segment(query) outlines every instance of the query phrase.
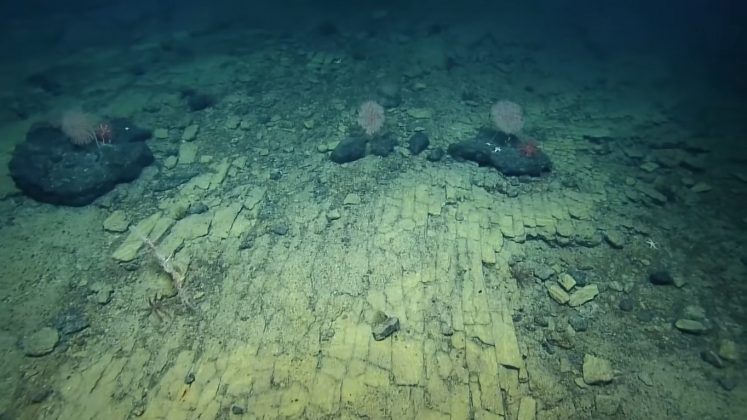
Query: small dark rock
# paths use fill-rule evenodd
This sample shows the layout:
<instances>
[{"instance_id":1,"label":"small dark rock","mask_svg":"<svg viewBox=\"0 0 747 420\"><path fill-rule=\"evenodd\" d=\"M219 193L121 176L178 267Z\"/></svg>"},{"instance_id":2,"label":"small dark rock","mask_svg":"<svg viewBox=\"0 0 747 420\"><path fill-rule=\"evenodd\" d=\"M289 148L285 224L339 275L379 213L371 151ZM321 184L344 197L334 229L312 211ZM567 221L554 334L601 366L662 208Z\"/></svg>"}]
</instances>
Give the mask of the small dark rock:
<instances>
[{"instance_id":1,"label":"small dark rock","mask_svg":"<svg viewBox=\"0 0 747 420\"><path fill-rule=\"evenodd\" d=\"M445 152L442 148L434 148L427 154L426 159L429 161L433 162L437 162L443 159Z\"/></svg>"},{"instance_id":2,"label":"small dark rock","mask_svg":"<svg viewBox=\"0 0 747 420\"><path fill-rule=\"evenodd\" d=\"M238 248L240 249L238 250L243 250L252 248L254 245L254 236L252 235L247 235L240 243Z\"/></svg>"},{"instance_id":3,"label":"small dark rock","mask_svg":"<svg viewBox=\"0 0 747 420\"><path fill-rule=\"evenodd\" d=\"M626 312L629 312L633 310L635 306L635 301L632 297L628 296L624 296L619 300L618 305L619 309Z\"/></svg>"},{"instance_id":4,"label":"small dark rock","mask_svg":"<svg viewBox=\"0 0 747 420\"><path fill-rule=\"evenodd\" d=\"M571 334L564 330L562 331L550 331L548 335L546 336L546 340L555 346L565 349L570 349L574 347L574 342Z\"/></svg>"},{"instance_id":5,"label":"small dark rock","mask_svg":"<svg viewBox=\"0 0 747 420\"><path fill-rule=\"evenodd\" d=\"M237 415L241 415L245 414L246 410L244 407L234 404L233 406L232 404L231 410L232 414Z\"/></svg>"},{"instance_id":6,"label":"small dark rock","mask_svg":"<svg viewBox=\"0 0 747 420\"><path fill-rule=\"evenodd\" d=\"M413 155L417 155L427 148L430 143L429 138L423 132L419 132L410 137L408 142L408 146L409 150Z\"/></svg>"},{"instance_id":7,"label":"small dark rock","mask_svg":"<svg viewBox=\"0 0 747 420\"><path fill-rule=\"evenodd\" d=\"M533 272L534 276L538 278L543 281L546 281L555 275L555 271L550 265L544 264L539 263L534 265Z\"/></svg>"},{"instance_id":8,"label":"small dark rock","mask_svg":"<svg viewBox=\"0 0 747 420\"><path fill-rule=\"evenodd\" d=\"M640 310L636 315L636 319L641 322L651 322L654 318L654 313L650 310Z\"/></svg>"},{"instance_id":9,"label":"small dark rock","mask_svg":"<svg viewBox=\"0 0 747 420\"><path fill-rule=\"evenodd\" d=\"M140 417L145 413L146 403L142 400L141 400L134 403L133 406L131 413L133 417Z\"/></svg>"},{"instance_id":10,"label":"small dark rock","mask_svg":"<svg viewBox=\"0 0 747 420\"><path fill-rule=\"evenodd\" d=\"M586 286L589 282L589 272L579 269L572 268L566 271L572 276L576 282L576 287L579 288Z\"/></svg>"},{"instance_id":11,"label":"small dark rock","mask_svg":"<svg viewBox=\"0 0 747 420\"><path fill-rule=\"evenodd\" d=\"M400 326L398 318L389 316L384 320L376 324L372 328L373 338L377 341L383 340L395 332L399 330Z\"/></svg>"},{"instance_id":12,"label":"small dark rock","mask_svg":"<svg viewBox=\"0 0 747 420\"><path fill-rule=\"evenodd\" d=\"M737 386L738 382L734 377L722 377L717 380L719 384L723 389L727 391L731 391Z\"/></svg>"},{"instance_id":13,"label":"small dark rock","mask_svg":"<svg viewBox=\"0 0 747 420\"><path fill-rule=\"evenodd\" d=\"M658 271L650 273L649 278L650 282L655 285L669 285L674 284L674 280L670 274L666 271Z\"/></svg>"},{"instance_id":14,"label":"small dark rock","mask_svg":"<svg viewBox=\"0 0 747 420\"><path fill-rule=\"evenodd\" d=\"M47 399L53 392L52 389L45 388L47 389L36 390L30 393L29 398L30 402L35 404L40 403Z\"/></svg>"},{"instance_id":15,"label":"small dark rock","mask_svg":"<svg viewBox=\"0 0 747 420\"><path fill-rule=\"evenodd\" d=\"M385 157L392 153L394 149L396 142L391 136L385 135L374 137L370 142L370 150L371 154L378 156Z\"/></svg>"},{"instance_id":16,"label":"small dark rock","mask_svg":"<svg viewBox=\"0 0 747 420\"><path fill-rule=\"evenodd\" d=\"M57 315L52 321L52 325L59 331L62 336L70 335L81 331L89 326L87 319L83 311L79 308L70 308L65 311Z\"/></svg>"},{"instance_id":17,"label":"small dark rock","mask_svg":"<svg viewBox=\"0 0 747 420\"><path fill-rule=\"evenodd\" d=\"M283 176L283 171L279 169L273 169L270 173L270 179L274 181L280 180Z\"/></svg>"},{"instance_id":18,"label":"small dark rock","mask_svg":"<svg viewBox=\"0 0 747 420\"><path fill-rule=\"evenodd\" d=\"M276 234L276 235L283 236L287 234L289 230L289 227L285 224L281 224L273 226L272 231L272 232Z\"/></svg>"},{"instance_id":19,"label":"small dark rock","mask_svg":"<svg viewBox=\"0 0 747 420\"><path fill-rule=\"evenodd\" d=\"M326 328L328 329L323 330L320 335L321 337L321 341L328 341L335 337L335 330L331 328Z\"/></svg>"},{"instance_id":20,"label":"small dark rock","mask_svg":"<svg viewBox=\"0 0 747 420\"><path fill-rule=\"evenodd\" d=\"M185 376L184 383L188 385L193 384L196 378L193 372L190 372Z\"/></svg>"},{"instance_id":21,"label":"small dark rock","mask_svg":"<svg viewBox=\"0 0 747 420\"><path fill-rule=\"evenodd\" d=\"M533 321L535 325L542 327L547 327L549 326L549 322L547 318L547 317L537 315L537 316L534 317Z\"/></svg>"},{"instance_id":22,"label":"small dark rock","mask_svg":"<svg viewBox=\"0 0 747 420\"><path fill-rule=\"evenodd\" d=\"M209 208L205 203L201 202L191 203L188 210L188 214L192 215L195 214L201 214L207 211L208 211Z\"/></svg>"},{"instance_id":23,"label":"small dark rock","mask_svg":"<svg viewBox=\"0 0 747 420\"><path fill-rule=\"evenodd\" d=\"M725 363L713 350L707 350L700 353L701 358L706 362L718 368L722 368L725 367Z\"/></svg>"},{"instance_id":24,"label":"small dark rock","mask_svg":"<svg viewBox=\"0 0 747 420\"><path fill-rule=\"evenodd\" d=\"M334 162L339 164L351 162L365 157L366 153L366 140L359 137L348 137L340 142L330 155L330 159Z\"/></svg>"},{"instance_id":25,"label":"small dark rock","mask_svg":"<svg viewBox=\"0 0 747 420\"><path fill-rule=\"evenodd\" d=\"M589 325L588 319L577 314L575 314L570 317L568 321L572 328L577 332L582 332L587 330Z\"/></svg>"},{"instance_id":26,"label":"small dark rock","mask_svg":"<svg viewBox=\"0 0 747 420\"><path fill-rule=\"evenodd\" d=\"M185 89L182 93L183 98L185 98L188 106L191 111L198 111L203 110L216 104L217 101L212 97L206 94L198 92L194 90L190 89Z\"/></svg>"}]
</instances>

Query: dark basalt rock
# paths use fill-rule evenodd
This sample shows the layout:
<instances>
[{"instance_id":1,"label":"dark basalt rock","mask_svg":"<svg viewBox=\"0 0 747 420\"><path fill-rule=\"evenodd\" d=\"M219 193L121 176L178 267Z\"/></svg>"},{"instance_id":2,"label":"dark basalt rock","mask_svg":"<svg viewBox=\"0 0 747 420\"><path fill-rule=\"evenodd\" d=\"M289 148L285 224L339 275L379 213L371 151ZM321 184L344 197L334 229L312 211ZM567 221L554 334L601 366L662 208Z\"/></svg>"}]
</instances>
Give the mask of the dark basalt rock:
<instances>
[{"instance_id":1,"label":"dark basalt rock","mask_svg":"<svg viewBox=\"0 0 747 420\"><path fill-rule=\"evenodd\" d=\"M649 280L652 284L657 285L670 285L674 284L674 280L670 273L666 271L657 271L649 274Z\"/></svg>"},{"instance_id":2,"label":"dark basalt rock","mask_svg":"<svg viewBox=\"0 0 747 420\"><path fill-rule=\"evenodd\" d=\"M428 147L430 143L428 136L421 132L419 132L410 137L408 144L409 151L414 155L418 155L420 153Z\"/></svg>"},{"instance_id":3,"label":"dark basalt rock","mask_svg":"<svg viewBox=\"0 0 747 420\"><path fill-rule=\"evenodd\" d=\"M427 154L426 159L429 161L433 162L437 162L441 160L444 157L445 153L443 149L439 147L433 149Z\"/></svg>"},{"instance_id":4,"label":"dark basalt rock","mask_svg":"<svg viewBox=\"0 0 747 420\"><path fill-rule=\"evenodd\" d=\"M387 318L376 324L372 327L372 334L375 340L379 341L383 340L388 337L395 332L399 330L400 326L399 321L397 317L387 317Z\"/></svg>"},{"instance_id":5,"label":"dark basalt rock","mask_svg":"<svg viewBox=\"0 0 747 420\"><path fill-rule=\"evenodd\" d=\"M552 165L548 156L533 142L520 140L514 136L509 136L503 133L489 130L481 130L474 139L452 144L448 147L448 152L452 157L476 162L481 166L488 166L496 169L507 176L538 176L551 170Z\"/></svg>"},{"instance_id":6,"label":"dark basalt rock","mask_svg":"<svg viewBox=\"0 0 747 420\"><path fill-rule=\"evenodd\" d=\"M377 156L385 157L392 153L396 144L396 140L387 134L382 136L378 136L372 139L369 143L370 153Z\"/></svg>"},{"instance_id":7,"label":"dark basalt rock","mask_svg":"<svg viewBox=\"0 0 747 420\"><path fill-rule=\"evenodd\" d=\"M73 145L59 128L46 123L37 124L31 127L24 142L16 146L9 164L10 173L18 188L31 198L45 203L75 206L86 205L113 189L117 184L132 181L140 175L142 169L153 162L153 155L144 141L151 137L151 132L134 126L127 119L113 119L106 122L111 128L111 143L97 145L93 143L83 146Z\"/></svg>"},{"instance_id":8,"label":"dark basalt rock","mask_svg":"<svg viewBox=\"0 0 747 420\"><path fill-rule=\"evenodd\" d=\"M200 111L213 106L218 102L214 97L202 92L199 92L192 89L186 89L182 91L182 97L185 99L188 106L191 111Z\"/></svg>"},{"instance_id":9,"label":"dark basalt rock","mask_svg":"<svg viewBox=\"0 0 747 420\"><path fill-rule=\"evenodd\" d=\"M359 137L350 137L341 141L331 153L330 158L333 162L340 164L354 161L362 158L366 156L366 139Z\"/></svg>"}]
</instances>

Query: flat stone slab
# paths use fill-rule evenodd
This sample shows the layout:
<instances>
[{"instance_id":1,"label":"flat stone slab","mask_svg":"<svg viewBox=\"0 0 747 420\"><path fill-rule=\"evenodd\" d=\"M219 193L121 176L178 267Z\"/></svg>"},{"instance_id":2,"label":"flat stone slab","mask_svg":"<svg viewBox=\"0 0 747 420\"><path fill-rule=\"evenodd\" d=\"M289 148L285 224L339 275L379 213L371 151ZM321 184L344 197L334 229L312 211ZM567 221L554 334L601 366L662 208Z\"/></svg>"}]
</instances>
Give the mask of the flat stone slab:
<instances>
[{"instance_id":1,"label":"flat stone slab","mask_svg":"<svg viewBox=\"0 0 747 420\"><path fill-rule=\"evenodd\" d=\"M608 360L588 354L584 355L583 368L583 379L586 384L591 385L603 384L611 382L614 378L614 372L610 363Z\"/></svg>"},{"instance_id":2,"label":"flat stone slab","mask_svg":"<svg viewBox=\"0 0 747 420\"><path fill-rule=\"evenodd\" d=\"M568 302L569 306L574 307L580 306L594 299L598 295L599 291L596 285L593 284L577 289L575 293L571 294L570 298Z\"/></svg>"},{"instance_id":3,"label":"flat stone slab","mask_svg":"<svg viewBox=\"0 0 747 420\"><path fill-rule=\"evenodd\" d=\"M57 345L60 339L59 333L56 329L49 327L45 327L26 337L23 342L23 348L25 355L33 357L38 357L46 355L52 352Z\"/></svg>"}]
</instances>

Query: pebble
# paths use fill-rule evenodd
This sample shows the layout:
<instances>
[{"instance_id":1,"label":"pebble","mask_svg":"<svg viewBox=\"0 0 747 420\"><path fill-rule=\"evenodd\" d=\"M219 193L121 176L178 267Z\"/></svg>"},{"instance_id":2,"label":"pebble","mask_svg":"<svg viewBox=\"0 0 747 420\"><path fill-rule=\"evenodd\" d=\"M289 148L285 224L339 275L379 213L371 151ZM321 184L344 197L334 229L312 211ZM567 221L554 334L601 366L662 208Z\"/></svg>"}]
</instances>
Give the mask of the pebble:
<instances>
[{"instance_id":1,"label":"pebble","mask_svg":"<svg viewBox=\"0 0 747 420\"><path fill-rule=\"evenodd\" d=\"M569 306L574 307L580 306L592 300L597 296L599 292L598 287L594 284L580 288L576 290L576 292L571 295L568 302Z\"/></svg>"},{"instance_id":2,"label":"pebble","mask_svg":"<svg viewBox=\"0 0 747 420\"><path fill-rule=\"evenodd\" d=\"M182 141L189 142L195 139L200 126L196 125L191 125L187 127L186 127L182 135Z\"/></svg>"},{"instance_id":3,"label":"pebble","mask_svg":"<svg viewBox=\"0 0 747 420\"><path fill-rule=\"evenodd\" d=\"M595 396L595 405L597 412L598 412L607 416L612 416L619 411L621 403L620 398L615 396L599 394Z\"/></svg>"},{"instance_id":4,"label":"pebble","mask_svg":"<svg viewBox=\"0 0 747 420\"><path fill-rule=\"evenodd\" d=\"M733 340L727 339L723 339L720 343L718 354L721 358L726 360L733 361L737 361L739 358L738 349L736 344Z\"/></svg>"},{"instance_id":5,"label":"pebble","mask_svg":"<svg viewBox=\"0 0 747 420\"><path fill-rule=\"evenodd\" d=\"M405 112L411 117L417 119L429 119L433 116L430 110L425 108L408 108Z\"/></svg>"},{"instance_id":6,"label":"pebble","mask_svg":"<svg viewBox=\"0 0 747 420\"><path fill-rule=\"evenodd\" d=\"M178 162L178 158L174 155L169 155L169 156L165 158L163 164L166 169L172 169L176 166Z\"/></svg>"},{"instance_id":7,"label":"pebble","mask_svg":"<svg viewBox=\"0 0 747 420\"><path fill-rule=\"evenodd\" d=\"M624 287L619 281L615 280L609 283L609 288L614 291L618 292L622 292L624 291Z\"/></svg>"},{"instance_id":8,"label":"pebble","mask_svg":"<svg viewBox=\"0 0 747 420\"><path fill-rule=\"evenodd\" d=\"M98 289L95 293L94 298L95 302L101 305L106 305L111 301L113 290L114 289L110 286Z\"/></svg>"},{"instance_id":9,"label":"pebble","mask_svg":"<svg viewBox=\"0 0 747 420\"><path fill-rule=\"evenodd\" d=\"M103 227L106 231L111 232L119 233L127 231L129 226L129 222L124 211L120 210L115 210L105 219L103 223Z\"/></svg>"},{"instance_id":10,"label":"pebble","mask_svg":"<svg viewBox=\"0 0 747 420\"><path fill-rule=\"evenodd\" d=\"M284 224L280 224L273 226L272 231L272 232L277 235L282 236L286 235L288 233L289 229L288 225Z\"/></svg>"},{"instance_id":11,"label":"pebble","mask_svg":"<svg viewBox=\"0 0 747 420\"><path fill-rule=\"evenodd\" d=\"M29 398L30 402L35 404L40 403L47 399L53 392L53 390L48 388L36 390L31 392Z\"/></svg>"},{"instance_id":12,"label":"pebble","mask_svg":"<svg viewBox=\"0 0 747 420\"><path fill-rule=\"evenodd\" d=\"M156 128L153 132L153 134L154 138L159 139L167 139L169 136L169 132L167 128Z\"/></svg>"},{"instance_id":13,"label":"pebble","mask_svg":"<svg viewBox=\"0 0 747 420\"><path fill-rule=\"evenodd\" d=\"M549 322L547 318L548 317L537 315L533 318L533 320L534 324L541 327L547 327L549 326Z\"/></svg>"},{"instance_id":14,"label":"pebble","mask_svg":"<svg viewBox=\"0 0 747 420\"><path fill-rule=\"evenodd\" d=\"M441 160L445 154L444 150L441 148L434 148L429 151L426 157L427 160L433 162L437 162Z\"/></svg>"},{"instance_id":15,"label":"pebble","mask_svg":"<svg viewBox=\"0 0 747 420\"><path fill-rule=\"evenodd\" d=\"M184 383L188 385L193 384L196 378L193 372L190 372L186 375L185 376Z\"/></svg>"},{"instance_id":16,"label":"pebble","mask_svg":"<svg viewBox=\"0 0 747 420\"><path fill-rule=\"evenodd\" d=\"M576 287L582 287L586 286L589 282L588 278L589 274L585 271L577 269L568 269L568 274L572 276L576 282Z\"/></svg>"},{"instance_id":17,"label":"pebble","mask_svg":"<svg viewBox=\"0 0 747 420\"><path fill-rule=\"evenodd\" d=\"M410 137L408 144L408 148L412 155L416 155L420 153L427 148L430 143L429 138L424 133L420 132Z\"/></svg>"},{"instance_id":18,"label":"pebble","mask_svg":"<svg viewBox=\"0 0 747 420\"><path fill-rule=\"evenodd\" d=\"M534 276L538 278L543 281L550 279L555 273L554 269L550 266L546 264L536 264L533 269Z\"/></svg>"},{"instance_id":19,"label":"pebble","mask_svg":"<svg viewBox=\"0 0 747 420\"><path fill-rule=\"evenodd\" d=\"M682 314L682 318L690 319L695 320L706 320L706 313L705 309L701 306L697 305L688 305L683 309Z\"/></svg>"},{"instance_id":20,"label":"pebble","mask_svg":"<svg viewBox=\"0 0 747 420\"><path fill-rule=\"evenodd\" d=\"M710 184L703 182L699 182L692 186L691 191L695 192L696 193L700 193L707 192L712 190L712 186Z\"/></svg>"},{"instance_id":21,"label":"pebble","mask_svg":"<svg viewBox=\"0 0 747 420\"><path fill-rule=\"evenodd\" d=\"M556 284L551 284L548 288L548 293L553 300L562 305L568 303L570 299L570 297L566 291L562 289L563 288Z\"/></svg>"},{"instance_id":22,"label":"pebble","mask_svg":"<svg viewBox=\"0 0 747 420\"><path fill-rule=\"evenodd\" d=\"M237 116L233 115L227 117L225 124L226 128L231 129L237 129L241 123L241 118Z\"/></svg>"},{"instance_id":23,"label":"pebble","mask_svg":"<svg viewBox=\"0 0 747 420\"><path fill-rule=\"evenodd\" d=\"M337 220L341 218L341 215L338 209L332 209L326 213L326 219L329 221Z\"/></svg>"},{"instance_id":24,"label":"pebble","mask_svg":"<svg viewBox=\"0 0 747 420\"><path fill-rule=\"evenodd\" d=\"M657 271L649 274L649 280L652 284L657 285L669 285L674 284L674 280L672 276L666 271Z\"/></svg>"},{"instance_id":25,"label":"pebble","mask_svg":"<svg viewBox=\"0 0 747 420\"><path fill-rule=\"evenodd\" d=\"M382 321L375 324L372 328L372 333L375 340L379 341L383 340L395 332L399 330L400 326L398 318L389 316Z\"/></svg>"},{"instance_id":26,"label":"pebble","mask_svg":"<svg viewBox=\"0 0 747 420\"><path fill-rule=\"evenodd\" d=\"M624 237L620 232L615 230L607 231L603 232L604 238L608 244L614 248L619 249L623 248L624 244Z\"/></svg>"},{"instance_id":27,"label":"pebble","mask_svg":"<svg viewBox=\"0 0 747 420\"><path fill-rule=\"evenodd\" d=\"M654 315L653 311L646 309L644 310L639 311L636 315L636 319L639 321L643 323L650 322L654 319Z\"/></svg>"},{"instance_id":28,"label":"pebble","mask_svg":"<svg viewBox=\"0 0 747 420\"><path fill-rule=\"evenodd\" d=\"M705 350L700 353L701 359L714 366L718 368L722 368L725 367L725 363L723 361L716 353L711 350Z\"/></svg>"},{"instance_id":29,"label":"pebble","mask_svg":"<svg viewBox=\"0 0 747 420\"><path fill-rule=\"evenodd\" d=\"M197 202L190 204L189 209L188 207L187 213L191 215L197 214L201 214L209 210L209 208L205 203L201 202Z\"/></svg>"},{"instance_id":30,"label":"pebble","mask_svg":"<svg viewBox=\"0 0 747 420\"><path fill-rule=\"evenodd\" d=\"M644 372L640 372L637 376L640 381L644 384L649 387L653 386L653 381L651 377L648 373Z\"/></svg>"},{"instance_id":31,"label":"pebble","mask_svg":"<svg viewBox=\"0 0 747 420\"><path fill-rule=\"evenodd\" d=\"M577 332L582 332L587 330L589 324L588 319L577 314L573 314L569 319L569 323L572 328Z\"/></svg>"},{"instance_id":32,"label":"pebble","mask_svg":"<svg viewBox=\"0 0 747 420\"><path fill-rule=\"evenodd\" d=\"M611 382L615 376L611 364L608 360L589 354L585 354L584 357L582 369L584 382L589 385L603 384Z\"/></svg>"},{"instance_id":33,"label":"pebble","mask_svg":"<svg viewBox=\"0 0 747 420\"><path fill-rule=\"evenodd\" d=\"M659 165L653 162L646 162L638 166L642 169L647 172L652 172L659 168Z\"/></svg>"},{"instance_id":34,"label":"pebble","mask_svg":"<svg viewBox=\"0 0 747 420\"><path fill-rule=\"evenodd\" d=\"M701 334L706 333L707 329L705 325L698 321L693 320L689 319L679 319L674 323L675 327L681 331L692 334Z\"/></svg>"},{"instance_id":35,"label":"pebble","mask_svg":"<svg viewBox=\"0 0 747 420\"><path fill-rule=\"evenodd\" d=\"M345 205L357 205L361 203L361 199L360 196L354 193L350 193L344 198L343 203Z\"/></svg>"},{"instance_id":36,"label":"pebble","mask_svg":"<svg viewBox=\"0 0 747 420\"><path fill-rule=\"evenodd\" d=\"M558 283L562 286L565 291L571 291L576 284L576 281L570 274L566 273L562 273L558 278Z\"/></svg>"},{"instance_id":37,"label":"pebble","mask_svg":"<svg viewBox=\"0 0 747 420\"><path fill-rule=\"evenodd\" d=\"M737 386L738 382L735 378L731 377L722 377L718 379L718 382L724 390L729 391L733 390L736 386Z\"/></svg>"},{"instance_id":38,"label":"pebble","mask_svg":"<svg viewBox=\"0 0 747 420\"><path fill-rule=\"evenodd\" d=\"M622 296L619 301L618 306L622 311L629 312L633 310L635 306L635 301L632 297L628 296Z\"/></svg>"}]
</instances>

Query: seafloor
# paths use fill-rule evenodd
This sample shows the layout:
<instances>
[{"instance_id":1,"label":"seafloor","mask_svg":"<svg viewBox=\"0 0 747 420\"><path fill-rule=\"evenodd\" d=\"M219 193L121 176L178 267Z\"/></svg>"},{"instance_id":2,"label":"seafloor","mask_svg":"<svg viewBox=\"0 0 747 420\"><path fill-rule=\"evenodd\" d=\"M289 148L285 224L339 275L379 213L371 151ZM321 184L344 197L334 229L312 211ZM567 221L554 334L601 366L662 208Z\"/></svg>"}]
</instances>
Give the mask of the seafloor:
<instances>
[{"instance_id":1,"label":"seafloor","mask_svg":"<svg viewBox=\"0 0 747 420\"><path fill-rule=\"evenodd\" d=\"M11 94L29 67L51 70L70 93L54 97L27 89L28 119L6 120L0 130L3 169L32 122L51 119L65 108L80 107L111 117L127 117L157 134L147 142L157 159L141 176L82 208L40 204L20 194L6 172L0 181L0 289L1 408L10 419L390 418L395 419L745 419L747 411L744 352L747 299L744 202L747 185L743 132L730 111L741 100L650 54L594 56L575 43L517 42L494 27L493 32L456 36L447 31L405 31L399 36L352 32L285 36L250 30L172 34L121 50L91 48L63 55L33 55L4 73L5 96ZM436 162L408 153L405 142L416 131L427 133L434 149L465 139L489 123L490 104L505 97L524 106L527 128L553 162L552 173L532 178L504 177L496 171L446 157ZM330 161L328 152L355 125L357 106L380 93L397 90L399 103L386 109L386 131L399 140L394 154L339 165ZM148 235L186 276L180 295L139 234ZM373 339L371 327L387 316L398 317L401 329L380 342ZM194 113L185 104L184 91L204 92L216 102Z\"/></svg>"}]
</instances>

